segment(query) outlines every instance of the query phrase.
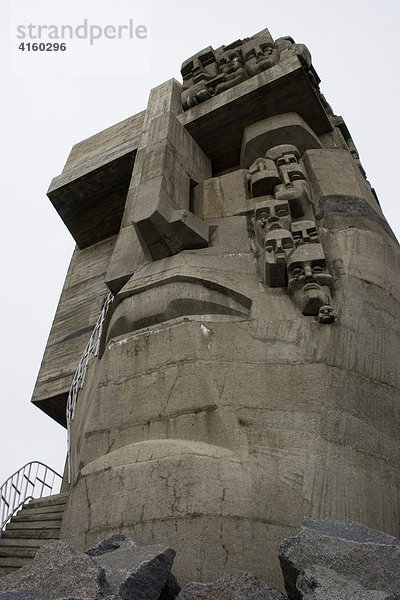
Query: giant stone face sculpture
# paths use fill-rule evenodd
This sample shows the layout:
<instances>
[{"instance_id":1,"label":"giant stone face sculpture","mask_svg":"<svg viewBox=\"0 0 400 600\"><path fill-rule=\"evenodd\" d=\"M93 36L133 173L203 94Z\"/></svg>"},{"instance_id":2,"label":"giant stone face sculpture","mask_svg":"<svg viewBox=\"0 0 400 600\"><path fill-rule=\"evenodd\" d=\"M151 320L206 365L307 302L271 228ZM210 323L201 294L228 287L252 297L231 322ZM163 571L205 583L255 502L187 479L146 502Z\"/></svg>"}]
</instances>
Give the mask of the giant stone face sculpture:
<instances>
[{"instance_id":1,"label":"giant stone face sculpture","mask_svg":"<svg viewBox=\"0 0 400 600\"><path fill-rule=\"evenodd\" d=\"M243 59L249 76L253 76L272 67L279 62L279 52L268 32L265 32L258 36L255 36L246 41L243 42L242 49Z\"/></svg>"},{"instance_id":2,"label":"giant stone face sculpture","mask_svg":"<svg viewBox=\"0 0 400 600\"><path fill-rule=\"evenodd\" d=\"M325 256L321 244L306 244L297 247L292 253L288 261L288 294L293 296L294 300L301 310L304 315L316 315L321 307L327 305L331 305L330 289L333 284L333 278L327 271Z\"/></svg>"},{"instance_id":3,"label":"giant stone face sculpture","mask_svg":"<svg viewBox=\"0 0 400 600\"><path fill-rule=\"evenodd\" d=\"M146 110L75 146L61 175L52 180L48 195L77 242L34 392L33 402L69 429L68 467L64 483L69 495L61 536L82 550L118 531L144 543L163 542L179 549L175 572L180 581L211 581L226 572L247 570L280 586L277 552L280 541L298 529L303 516L351 519L399 536L399 390L400 316L399 246L365 177L348 130L322 99L308 49L288 37L275 40L265 31L216 49L206 48L182 63L183 84L170 80L151 91Z\"/></svg>"}]
</instances>

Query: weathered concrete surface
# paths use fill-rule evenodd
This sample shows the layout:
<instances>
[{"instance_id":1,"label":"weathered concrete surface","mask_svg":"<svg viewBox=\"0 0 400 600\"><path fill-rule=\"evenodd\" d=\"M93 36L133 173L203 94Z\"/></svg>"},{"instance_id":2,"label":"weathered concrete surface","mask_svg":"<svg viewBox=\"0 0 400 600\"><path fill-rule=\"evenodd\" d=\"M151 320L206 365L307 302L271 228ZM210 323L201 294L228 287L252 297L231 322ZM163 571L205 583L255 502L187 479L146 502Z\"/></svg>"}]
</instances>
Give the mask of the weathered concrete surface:
<instances>
[{"instance_id":1,"label":"weathered concrete surface","mask_svg":"<svg viewBox=\"0 0 400 600\"><path fill-rule=\"evenodd\" d=\"M153 90L150 98L142 135L140 153L140 181L137 186L138 170L134 171L127 200L126 213L132 212L132 221L146 251L154 260L174 254L186 248L207 247L209 236L208 226L189 210L189 204L191 181L195 184L211 174L210 162L208 158L176 118L181 88L177 82L172 80Z\"/></svg>"},{"instance_id":2,"label":"weathered concrete surface","mask_svg":"<svg viewBox=\"0 0 400 600\"><path fill-rule=\"evenodd\" d=\"M331 131L332 125L297 56L291 55L286 60L222 93L186 111L179 116L179 120L212 160L215 175L234 167L238 168L243 131L248 126L277 113L296 112L307 122L318 135ZM279 98L279 108L277 109L276 98Z\"/></svg>"},{"instance_id":3,"label":"weathered concrete surface","mask_svg":"<svg viewBox=\"0 0 400 600\"><path fill-rule=\"evenodd\" d=\"M352 598L371 600L384 600L395 597L400 591L400 541L393 537L370 529L362 525L348 521L304 519L299 533L283 541L280 547L279 556L285 581L285 587L290 600L322 600L330 598L345 600Z\"/></svg>"},{"instance_id":4,"label":"weathered concrete surface","mask_svg":"<svg viewBox=\"0 0 400 600\"><path fill-rule=\"evenodd\" d=\"M127 119L74 146L61 175L53 179L48 191L48 196L76 241L79 248L84 248L119 233L120 226L134 161L139 142L145 115L145 111Z\"/></svg>"},{"instance_id":5,"label":"weathered concrete surface","mask_svg":"<svg viewBox=\"0 0 400 600\"><path fill-rule=\"evenodd\" d=\"M315 198L319 201L322 197L330 195L351 195L359 197L363 197L366 201L379 216L383 216L382 211L378 203L366 181L363 177L354 160L347 150L341 149L324 149L323 151L319 150L306 150L304 157L304 162L312 184L315 191ZM318 212L319 204L315 205L316 212Z\"/></svg>"},{"instance_id":6,"label":"weathered concrete surface","mask_svg":"<svg viewBox=\"0 0 400 600\"><path fill-rule=\"evenodd\" d=\"M364 176L351 136L318 91L318 79L301 47L270 67L182 112L179 83L171 80L152 91L144 119L117 242L107 265L102 262L101 270L116 299L107 317L100 356L91 362L71 428L72 486L61 535L82 550L118 530L144 543L161 542L180 549L175 568L181 582L214 580L228 571L247 570L277 586L283 585L276 555L280 540L298 530L302 517L352 519L394 535L399 535L400 478L399 397L400 312L399 247ZM253 138L267 144L253 164L240 164L243 135L249 126L257 132ZM51 389L64 389L64 370L55 370ZM282 277L266 277L267 265L282 265ZM86 281L76 298L78 305L92 286ZM294 42L281 37L279 52L284 53ZM306 220L314 236L300 233ZM285 215L270 212L284 202Z\"/></svg>"},{"instance_id":7,"label":"weathered concrete surface","mask_svg":"<svg viewBox=\"0 0 400 600\"><path fill-rule=\"evenodd\" d=\"M277 590L263 581L247 573L233 574L223 576L213 583L202 584L200 583L188 583L182 590L178 597L179 600L213 600L217 598L220 600L285 600L285 596Z\"/></svg>"},{"instance_id":8,"label":"weathered concrete surface","mask_svg":"<svg viewBox=\"0 0 400 600\"><path fill-rule=\"evenodd\" d=\"M246 169L239 169L218 177L207 179L195 186L193 190L193 211L204 219L208 219L218 217L223 217L251 213L254 209L254 202L249 195Z\"/></svg>"},{"instance_id":9,"label":"weathered concrete surface","mask_svg":"<svg viewBox=\"0 0 400 600\"><path fill-rule=\"evenodd\" d=\"M246 221L226 219L230 242L221 223L220 240L206 250L190 251L147 265L128 284L117 309L122 320L126 303L124 331L112 341L113 333L100 363L89 371L87 388L83 390L73 426L74 469L81 475L72 490L63 535L81 549L113 531L122 523L124 532L140 540L162 540L191 554L190 563L181 553L176 559L176 572L181 581L216 579L226 569L245 568L279 586L280 576L276 558L266 561L259 549L274 557L281 539L297 529L303 515L351 517L395 534L398 505L398 415L397 389L399 382L395 348L399 348L397 321L400 293L395 274L399 265L398 245L384 233L347 227L345 218L335 232L321 231L335 280L334 298L339 310L338 321L327 329L299 313L288 297L278 289L265 292L256 278L250 245L245 253ZM196 315L135 331L136 295L130 293L165 273L186 273L187 268L225 284L251 298L251 314L237 319ZM198 454L199 442L206 444L206 454Z\"/></svg>"},{"instance_id":10,"label":"weathered concrete surface","mask_svg":"<svg viewBox=\"0 0 400 600\"><path fill-rule=\"evenodd\" d=\"M115 250L110 262L106 277L107 285L115 294L146 259L159 258L173 254L185 248L208 246L209 228L200 218L190 211L190 191L192 186L206 178L211 176L211 164L209 159L177 120L177 116L180 111L180 98L181 86L173 79L156 88L151 92L139 142L137 155L129 186L121 227ZM137 248L140 241L141 251Z\"/></svg>"},{"instance_id":11,"label":"weathered concrete surface","mask_svg":"<svg viewBox=\"0 0 400 600\"><path fill-rule=\"evenodd\" d=\"M242 167L248 169L253 162L259 157L263 157L267 149L282 144L282 140L290 139L292 144L298 148L302 156L307 149L320 149L322 145L319 139L314 132L302 118L295 112L289 112L267 118L257 122L249 126L244 130L242 142L240 163Z\"/></svg>"},{"instance_id":12,"label":"weathered concrete surface","mask_svg":"<svg viewBox=\"0 0 400 600\"><path fill-rule=\"evenodd\" d=\"M98 318L101 308L108 291L104 281L107 267L117 238L113 237L82 250L75 249L68 271L51 330L31 401L64 426L66 425L66 403L73 376L91 333Z\"/></svg>"}]
</instances>

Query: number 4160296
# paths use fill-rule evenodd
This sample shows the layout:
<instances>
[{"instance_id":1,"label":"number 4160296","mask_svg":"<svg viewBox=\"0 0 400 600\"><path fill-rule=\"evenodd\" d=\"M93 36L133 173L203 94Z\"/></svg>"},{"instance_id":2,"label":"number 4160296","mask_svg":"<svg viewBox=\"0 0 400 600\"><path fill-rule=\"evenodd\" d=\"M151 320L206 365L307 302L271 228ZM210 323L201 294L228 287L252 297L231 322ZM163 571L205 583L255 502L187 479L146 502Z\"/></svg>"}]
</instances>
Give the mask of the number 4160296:
<instances>
[{"instance_id":1,"label":"number 4160296","mask_svg":"<svg viewBox=\"0 0 400 600\"><path fill-rule=\"evenodd\" d=\"M19 45L18 49L22 51L66 51L66 43L49 43L51 42L46 43L42 42L43 43L37 43L23 42Z\"/></svg>"}]
</instances>

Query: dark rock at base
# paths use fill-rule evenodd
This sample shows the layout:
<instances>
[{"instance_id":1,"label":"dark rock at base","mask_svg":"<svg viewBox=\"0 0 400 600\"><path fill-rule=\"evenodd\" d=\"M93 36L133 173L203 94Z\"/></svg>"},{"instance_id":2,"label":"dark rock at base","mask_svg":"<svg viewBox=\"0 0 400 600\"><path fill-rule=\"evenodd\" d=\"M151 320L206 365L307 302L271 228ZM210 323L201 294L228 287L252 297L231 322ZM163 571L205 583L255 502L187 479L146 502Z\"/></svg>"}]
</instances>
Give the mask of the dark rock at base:
<instances>
[{"instance_id":1,"label":"dark rock at base","mask_svg":"<svg viewBox=\"0 0 400 600\"><path fill-rule=\"evenodd\" d=\"M271 596L270 593L266 592L256 592L255 594L251 594L251 596L249 596L248 600L270 600Z\"/></svg>"},{"instance_id":2,"label":"dark rock at base","mask_svg":"<svg viewBox=\"0 0 400 600\"><path fill-rule=\"evenodd\" d=\"M282 593L258 578L245 572L225 575L212 583L188 583L182 590L178 597L178 600L285 600L286 598Z\"/></svg>"},{"instance_id":3,"label":"dark rock at base","mask_svg":"<svg viewBox=\"0 0 400 600\"><path fill-rule=\"evenodd\" d=\"M124 600L159 600L160 595L170 582L171 586L165 592L170 594L165 598L174 600L172 581L170 572L176 552L168 547L160 544L141 546L128 538L117 540L113 537L100 543L106 552L94 556L93 560L104 569L112 594L118 595ZM116 542L120 545L113 550L106 549ZM99 548L100 544L95 547Z\"/></svg>"},{"instance_id":4,"label":"dark rock at base","mask_svg":"<svg viewBox=\"0 0 400 600\"><path fill-rule=\"evenodd\" d=\"M0 594L0 600L49 600L47 596L26 590L22 589L20 590L14 590L5 592Z\"/></svg>"},{"instance_id":5,"label":"dark rock at base","mask_svg":"<svg viewBox=\"0 0 400 600\"><path fill-rule=\"evenodd\" d=\"M171 573L169 573L166 583L159 597L159 600L175 600L181 590L181 588L175 576Z\"/></svg>"},{"instance_id":6,"label":"dark rock at base","mask_svg":"<svg viewBox=\"0 0 400 600\"><path fill-rule=\"evenodd\" d=\"M51 599L68 598L74 597L79 598L95 598L106 595L110 592L105 576L104 570L87 555L77 551L68 544L60 541L53 541L41 547L31 563L0 579L0 592L6 592L14 590L23 590L45 596Z\"/></svg>"},{"instance_id":7,"label":"dark rock at base","mask_svg":"<svg viewBox=\"0 0 400 600\"><path fill-rule=\"evenodd\" d=\"M395 600L400 590L400 541L392 536L372 530L358 523L328 519L324 520L316 520L305 518L298 534L283 541L280 547L279 554L286 590L290 600L349 600L353 598L357 600Z\"/></svg>"},{"instance_id":8,"label":"dark rock at base","mask_svg":"<svg viewBox=\"0 0 400 600\"><path fill-rule=\"evenodd\" d=\"M119 592L122 600L158 600L161 593L165 586L167 578L175 556L175 551L170 548L148 561L141 564L137 571L132 573L120 587Z\"/></svg>"},{"instance_id":9,"label":"dark rock at base","mask_svg":"<svg viewBox=\"0 0 400 600\"><path fill-rule=\"evenodd\" d=\"M175 600L180 590L180 586L171 571L175 550L160 544L141 546L122 535L116 534L102 541L85 553L79 552L64 542L55 541L45 545L37 553L31 564L3 577L0 581L0 600L95 600L99 598L110 600Z\"/></svg>"},{"instance_id":10,"label":"dark rock at base","mask_svg":"<svg viewBox=\"0 0 400 600\"><path fill-rule=\"evenodd\" d=\"M120 547L123 542L128 538L122 534L114 534L107 539L101 541L94 546L87 550L85 553L92 557L96 557L109 552L112 552Z\"/></svg>"}]
</instances>

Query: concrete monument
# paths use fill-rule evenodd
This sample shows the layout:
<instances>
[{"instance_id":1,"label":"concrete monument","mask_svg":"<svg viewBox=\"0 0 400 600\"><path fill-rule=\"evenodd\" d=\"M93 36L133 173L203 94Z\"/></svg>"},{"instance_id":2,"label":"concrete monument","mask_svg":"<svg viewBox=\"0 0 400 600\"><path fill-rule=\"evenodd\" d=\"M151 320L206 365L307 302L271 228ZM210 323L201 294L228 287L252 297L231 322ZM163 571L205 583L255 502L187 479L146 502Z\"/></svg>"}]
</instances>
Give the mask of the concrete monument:
<instances>
[{"instance_id":1,"label":"concrete monument","mask_svg":"<svg viewBox=\"0 0 400 600\"><path fill-rule=\"evenodd\" d=\"M303 517L351 519L393 535L399 535L400 309L399 247L360 164L358 154L343 119L334 115L321 93L308 49L287 36L274 41L267 29L214 50L211 45L182 63L183 85L172 79L151 91L147 109L73 147L63 172L51 182L48 195L77 242L32 398L34 403L69 429L69 465L63 486L70 491L60 537L82 550L118 531L144 543L163 542L177 549L176 574L180 582L213 580L227 572L246 570L279 586L281 577L276 557L280 540L297 532Z\"/></svg>"}]
</instances>

